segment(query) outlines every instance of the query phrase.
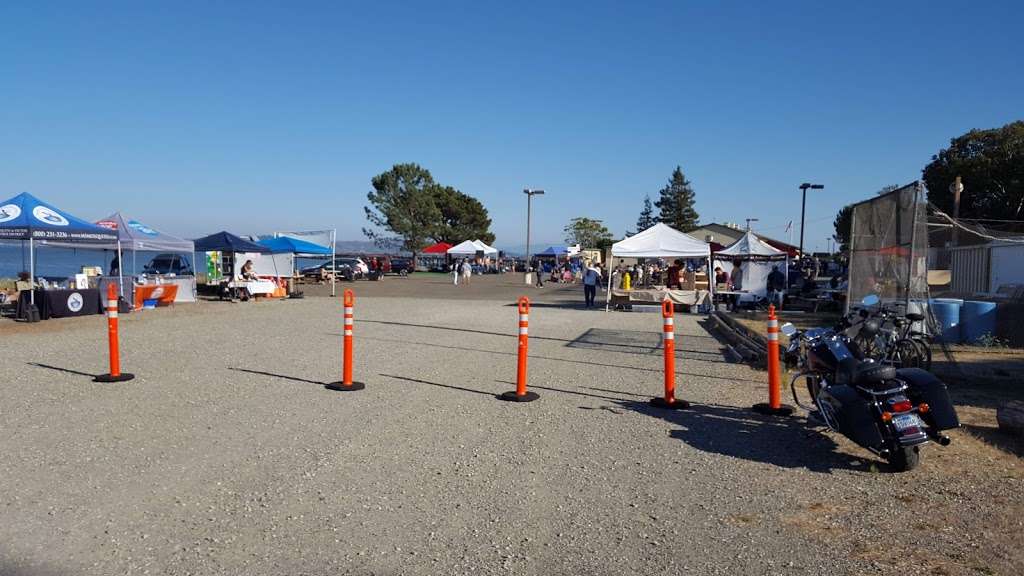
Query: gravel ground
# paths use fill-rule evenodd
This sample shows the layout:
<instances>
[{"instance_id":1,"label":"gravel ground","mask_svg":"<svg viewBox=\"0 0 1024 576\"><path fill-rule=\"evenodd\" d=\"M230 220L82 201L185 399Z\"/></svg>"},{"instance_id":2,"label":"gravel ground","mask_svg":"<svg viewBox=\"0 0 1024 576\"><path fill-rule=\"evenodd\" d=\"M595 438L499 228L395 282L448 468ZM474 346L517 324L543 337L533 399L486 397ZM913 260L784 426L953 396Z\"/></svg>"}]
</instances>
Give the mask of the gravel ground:
<instances>
[{"instance_id":1,"label":"gravel ground","mask_svg":"<svg viewBox=\"0 0 1024 576\"><path fill-rule=\"evenodd\" d=\"M105 371L105 321L100 317L4 325L0 409L0 574L867 574L1024 574L1021 544L1024 476L1017 461L960 432L950 448L927 447L920 470L894 475L843 438L806 427L802 417L778 423L754 415L747 407L765 398L764 373L726 361L721 345L690 315L677 316L680 395L695 403L694 410L666 413L647 407L646 399L661 392L658 314L587 311L560 306L565 289L542 291L531 314L530 384L542 397L529 405L500 402L493 396L515 387L516 313L509 300L359 296L356 311L356 379L368 384L361 393L330 392L321 383L339 379L341 319L338 300L326 298L243 304L209 302L124 316L121 327L124 369L139 376L127 384L94 384L87 375ZM433 289L423 283L407 285L421 294ZM360 294L374 289L357 283Z\"/></svg>"}]
</instances>

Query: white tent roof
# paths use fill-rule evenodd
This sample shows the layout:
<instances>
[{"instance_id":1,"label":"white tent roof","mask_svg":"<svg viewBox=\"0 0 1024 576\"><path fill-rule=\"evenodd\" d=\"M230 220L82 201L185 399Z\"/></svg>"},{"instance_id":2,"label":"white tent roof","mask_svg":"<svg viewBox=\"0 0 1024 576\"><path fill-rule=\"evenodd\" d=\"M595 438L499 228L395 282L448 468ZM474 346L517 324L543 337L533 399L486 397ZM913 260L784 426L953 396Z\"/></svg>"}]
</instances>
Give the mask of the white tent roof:
<instances>
[{"instance_id":1,"label":"white tent roof","mask_svg":"<svg viewBox=\"0 0 1024 576\"><path fill-rule=\"evenodd\" d=\"M635 235L613 244L611 255L621 257L650 258L705 258L710 256L710 244L674 229L663 223L659 223Z\"/></svg>"},{"instance_id":2,"label":"white tent roof","mask_svg":"<svg viewBox=\"0 0 1024 576\"><path fill-rule=\"evenodd\" d=\"M498 254L498 250L494 248L479 240L474 240L474 242L485 254L490 255L494 255Z\"/></svg>"},{"instance_id":3,"label":"white tent roof","mask_svg":"<svg viewBox=\"0 0 1024 576\"><path fill-rule=\"evenodd\" d=\"M478 240L467 240L447 250L447 254L458 255L475 255L479 251L489 255L498 254L497 250Z\"/></svg>"},{"instance_id":4,"label":"white tent roof","mask_svg":"<svg viewBox=\"0 0 1024 576\"><path fill-rule=\"evenodd\" d=\"M760 257L769 258L786 256L785 252L777 249L766 243L750 230L747 230L745 234L732 244L720 251L716 252L716 256L741 257Z\"/></svg>"}]
</instances>

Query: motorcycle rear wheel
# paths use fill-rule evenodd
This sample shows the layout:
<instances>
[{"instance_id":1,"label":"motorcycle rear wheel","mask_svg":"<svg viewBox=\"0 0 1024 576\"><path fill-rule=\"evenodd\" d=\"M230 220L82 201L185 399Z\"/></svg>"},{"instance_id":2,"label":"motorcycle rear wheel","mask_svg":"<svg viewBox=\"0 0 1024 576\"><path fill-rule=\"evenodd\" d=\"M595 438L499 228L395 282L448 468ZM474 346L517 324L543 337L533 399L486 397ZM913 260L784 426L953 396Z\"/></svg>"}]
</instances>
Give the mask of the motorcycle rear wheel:
<instances>
[{"instance_id":1,"label":"motorcycle rear wheel","mask_svg":"<svg viewBox=\"0 0 1024 576\"><path fill-rule=\"evenodd\" d=\"M908 446L904 447L900 447L893 451L888 458L888 462L895 472L906 472L912 470L917 467L920 461L920 452L918 446Z\"/></svg>"}]
</instances>

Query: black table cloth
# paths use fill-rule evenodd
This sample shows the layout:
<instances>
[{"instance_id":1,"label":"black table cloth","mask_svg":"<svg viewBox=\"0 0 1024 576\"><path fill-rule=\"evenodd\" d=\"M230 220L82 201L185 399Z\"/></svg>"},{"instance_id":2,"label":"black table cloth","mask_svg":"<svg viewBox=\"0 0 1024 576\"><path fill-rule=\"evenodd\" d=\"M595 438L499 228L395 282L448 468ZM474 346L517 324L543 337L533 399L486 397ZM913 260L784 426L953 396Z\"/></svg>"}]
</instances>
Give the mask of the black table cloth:
<instances>
[{"instance_id":1,"label":"black table cloth","mask_svg":"<svg viewBox=\"0 0 1024 576\"><path fill-rule=\"evenodd\" d=\"M100 314L104 308L101 304L100 290L96 289L68 290L69 289L47 290L36 289L35 294L35 303L43 320L55 317L81 316L93 314ZM19 295L19 302L22 298L27 301L30 295L26 292Z\"/></svg>"}]
</instances>

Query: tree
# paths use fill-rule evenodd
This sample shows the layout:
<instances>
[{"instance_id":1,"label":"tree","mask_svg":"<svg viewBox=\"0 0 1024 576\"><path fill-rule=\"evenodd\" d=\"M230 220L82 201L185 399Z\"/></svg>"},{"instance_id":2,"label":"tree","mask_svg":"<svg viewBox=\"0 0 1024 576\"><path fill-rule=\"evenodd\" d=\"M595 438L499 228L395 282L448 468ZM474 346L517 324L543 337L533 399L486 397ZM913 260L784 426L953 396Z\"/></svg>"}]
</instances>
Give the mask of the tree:
<instances>
[{"instance_id":1,"label":"tree","mask_svg":"<svg viewBox=\"0 0 1024 576\"><path fill-rule=\"evenodd\" d=\"M928 188L928 201L952 216L954 210L954 197L949 188L957 176L961 176L965 191L961 194L960 217L970 219L1024 220L1024 121L1017 121L999 128L984 130L972 130L950 141L950 148L941 150L923 170L923 178Z\"/></svg>"},{"instance_id":2,"label":"tree","mask_svg":"<svg viewBox=\"0 0 1024 576\"><path fill-rule=\"evenodd\" d=\"M436 242L445 242L453 244L469 239L478 239L488 244L494 243L495 235L490 232L491 220L486 209L479 200L452 187L434 184L430 189L435 205L439 209L441 218L437 225L431 230L430 237Z\"/></svg>"},{"instance_id":3,"label":"tree","mask_svg":"<svg viewBox=\"0 0 1024 576\"><path fill-rule=\"evenodd\" d=\"M636 224L637 232L645 230L649 228L658 222L658 218L654 216L653 211L652 202L649 195L645 195L642 210Z\"/></svg>"},{"instance_id":4,"label":"tree","mask_svg":"<svg viewBox=\"0 0 1024 576\"><path fill-rule=\"evenodd\" d=\"M848 252L850 241L850 237L853 209L853 205L847 205L840 210L834 220L834 233L833 238L838 246L838 250L843 253Z\"/></svg>"},{"instance_id":5,"label":"tree","mask_svg":"<svg viewBox=\"0 0 1024 576\"><path fill-rule=\"evenodd\" d=\"M583 217L578 217L573 219L563 228L566 235L565 241L570 244L579 244L581 248L597 248L605 244L611 240L612 236L609 230L603 225L602 221Z\"/></svg>"},{"instance_id":6,"label":"tree","mask_svg":"<svg viewBox=\"0 0 1024 576\"><path fill-rule=\"evenodd\" d=\"M845 253L849 250L851 238L851 228L853 212L853 205L849 205L842 208L837 214L833 222L834 230L833 238L837 244L837 248L840 252ZM899 185L886 185L875 194L880 196L898 189Z\"/></svg>"},{"instance_id":7,"label":"tree","mask_svg":"<svg viewBox=\"0 0 1024 576\"><path fill-rule=\"evenodd\" d=\"M660 199L654 203L660 210L658 220L682 232L688 232L698 227L699 214L695 211L695 193L690 183L685 177L680 166L676 166L668 183L660 192Z\"/></svg>"},{"instance_id":8,"label":"tree","mask_svg":"<svg viewBox=\"0 0 1024 576\"><path fill-rule=\"evenodd\" d=\"M427 246L431 231L436 229L442 218L441 213L434 201L433 188L435 184L430 172L414 163L394 165L392 169L376 176L372 180L373 191L369 192L367 197L371 205L364 208L368 222L382 230L363 229L364 234L379 246L386 247L400 240L402 248L415 254Z\"/></svg>"}]
</instances>

